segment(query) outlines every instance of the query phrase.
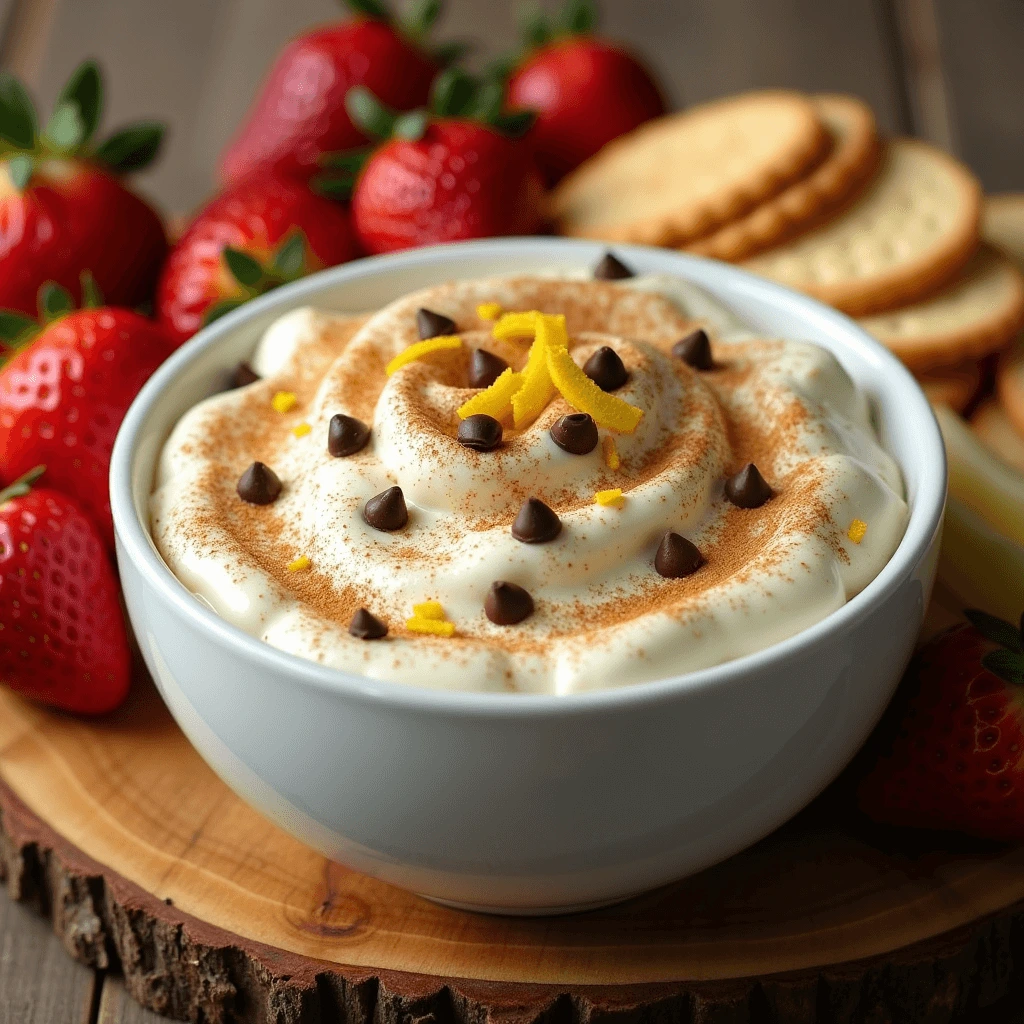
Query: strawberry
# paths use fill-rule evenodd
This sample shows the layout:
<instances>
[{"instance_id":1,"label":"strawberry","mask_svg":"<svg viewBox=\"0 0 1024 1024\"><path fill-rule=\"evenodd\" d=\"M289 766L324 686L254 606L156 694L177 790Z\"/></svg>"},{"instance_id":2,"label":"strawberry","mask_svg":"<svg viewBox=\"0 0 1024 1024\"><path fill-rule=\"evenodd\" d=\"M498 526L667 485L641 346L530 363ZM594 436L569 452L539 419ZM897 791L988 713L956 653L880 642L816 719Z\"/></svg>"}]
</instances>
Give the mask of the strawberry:
<instances>
[{"instance_id":1,"label":"strawberry","mask_svg":"<svg viewBox=\"0 0 1024 1024\"><path fill-rule=\"evenodd\" d=\"M100 714L116 708L126 697L130 683L130 655L116 578L96 528L75 501L58 491L31 486L44 470L41 465L0 494L0 681L27 696L65 710L85 714Z\"/></svg>"},{"instance_id":2,"label":"strawberry","mask_svg":"<svg viewBox=\"0 0 1024 1024\"><path fill-rule=\"evenodd\" d=\"M235 182L258 168L271 167L289 174L314 173L323 154L352 149L368 141L350 119L343 100L352 86L364 84L391 106L404 111L424 103L440 64L449 54L433 54L424 49L423 40L441 6L436 0L420 1L412 15L398 23L381 0L345 0L357 16L352 20L322 27L295 38L277 57L250 113L220 159L220 176L227 183Z\"/></svg>"},{"instance_id":3,"label":"strawberry","mask_svg":"<svg viewBox=\"0 0 1024 1024\"><path fill-rule=\"evenodd\" d=\"M666 111L663 94L647 69L623 48L593 35L596 19L591 0L570 0L558 24L552 25L538 12L529 22L527 32L529 47L524 55L513 61L506 100L512 110L533 110L538 117L528 137L549 186L593 155L610 141Z\"/></svg>"},{"instance_id":4,"label":"strawberry","mask_svg":"<svg viewBox=\"0 0 1024 1024\"><path fill-rule=\"evenodd\" d=\"M1024 620L1020 629L984 613L969 610L970 624L957 625L929 641L917 655L875 740L882 750L859 785L858 799L863 812L881 823L960 832L987 839L1024 842Z\"/></svg>"},{"instance_id":5,"label":"strawberry","mask_svg":"<svg viewBox=\"0 0 1024 1024\"><path fill-rule=\"evenodd\" d=\"M158 318L179 344L211 321L255 296L314 271L348 261L357 255L347 208L317 193L307 183L270 171L258 172L228 188L201 210L172 249L158 284L156 308Z\"/></svg>"},{"instance_id":6,"label":"strawberry","mask_svg":"<svg viewBox=\"0 0 1024 1024\"><path fill-rule=\"evenodd\" d=\"M167 246L160 218L144 201L122 184L121 175L142 168L156 155L164 129L150 122L131 125L98 145L93 142L102 109L102 82L96 64L87 61L77 69L61 94L45 131L40 135L33 105L21 84L7 73L0 74L0 306L32 315L39 288L47 279L75 292L82 271L88 268L112 304L129 306L149 301Z\"/></svg>"},{"instance_id":7,"label":"strawberry","mask_svg":"<svg viewBox=\"0 0 1024 1024\"><path fill-rule=\"evenodd\" d=\"M12 314L0 314L0 332L14 339L17 348L0 370L0 476L11 481L41 462L47 465L47 485L75 497L112 549L113 537L108 480L109 462L115 436L128 407L141 387L175 346L161 326L129 310L107 307L74 310L71 295L52 283L41 290L44 324L37 334L33 322ZM87 278L82 290L95 301Z\"/></svg>"},{"instance_id":8,"label":"strawberry","mask_svg":"<svg viewBox=\"0 0 1024 1024\"><path fill-rule=\"evenodd\" d=\"M526 127L528 118L500 116L501 95L479 90L466 74L451 69L439 78L432 105L433 116L419 110L396 117L364 89L351 90L347 103L356 120L378 136L393 136L369 156L355 182L352 204L353 219L360 243L366 251L377 254L431 244L492 236L532 234L540 227L543 184L528 147L509 134Z\"/></svg>"}]
</instances>

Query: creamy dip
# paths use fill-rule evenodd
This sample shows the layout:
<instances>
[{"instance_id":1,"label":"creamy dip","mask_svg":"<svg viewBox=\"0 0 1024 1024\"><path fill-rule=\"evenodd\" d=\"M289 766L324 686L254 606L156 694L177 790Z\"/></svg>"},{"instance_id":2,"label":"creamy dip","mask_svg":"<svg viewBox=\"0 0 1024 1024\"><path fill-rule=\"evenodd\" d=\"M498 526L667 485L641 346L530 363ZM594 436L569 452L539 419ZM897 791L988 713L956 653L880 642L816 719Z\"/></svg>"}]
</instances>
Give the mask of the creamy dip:
<instances>
[{"instance_id":1,"label":"creamy dip","mask_svg":"<svg viewBox=\"0 0 1024 1024\"><path fill-rule=\"evenodd\" d=\"M151 501L151 534L177 579L219 615L274 647L337 669L434 688L563 694L669 677L761 650L822 619L864 588L890 560L909 518L899 468L878 442L866 399L830 352L802 341L758 338L712 297L677 279L662 276L614 281L522 277L452 282L405 296L374 313L352 317L302 309L285 315L265 333L250 362L259 380L202 401L182 418L163 448ZM470 386L482 349L510 365L509 376L486 392ZM498 393L508 381L540 383L513 410ZM482 403L502 425L500 444L492 448L494 424L462 418ZM336 452L361 442L352 419L370 428L362 448L339 456L327 450L333 416ZM421 335L441 332L443 338L424 354ZM579 384L582 367L608 391ZM255 461L270 469L272 478L246 471ZM703 349L698 327L710 337L711 363Z\"/></svg>"}]
</instances>

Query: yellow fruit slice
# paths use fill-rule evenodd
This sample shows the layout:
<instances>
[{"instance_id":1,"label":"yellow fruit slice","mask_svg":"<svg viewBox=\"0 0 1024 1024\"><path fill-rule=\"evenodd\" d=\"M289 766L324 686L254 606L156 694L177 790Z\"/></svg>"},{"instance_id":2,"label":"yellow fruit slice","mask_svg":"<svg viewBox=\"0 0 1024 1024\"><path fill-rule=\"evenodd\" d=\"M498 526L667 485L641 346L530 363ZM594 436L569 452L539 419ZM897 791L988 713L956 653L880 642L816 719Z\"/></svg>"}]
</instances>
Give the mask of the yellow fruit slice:
<instances>
[{"instance_id":1,"label":"yellow fruit slice","mask_svg":"<svg viewBox=\"0 0 1024 1024\"><path fill-rule=\"evenodd\" d=\"M459 349L462 344L461 337L455 335L447 336L442 335L424 340L411 345L390 361L386 367L386 373L389 377L404 366L432 352Z\"/></svg>"},{"instance_id":2,"label":"yellow fruit slice","mask_svg":"<svg viewBox=\"0 0 1024 1024\"><path fill-rule=\"evenodd\" d=\"M465 419L472 415L485 414L500 420L511 413L513 395L522 387L523 375L508 368L488 387L471 398L456 411L460 419Z\"/></svg>"}]
</instances>

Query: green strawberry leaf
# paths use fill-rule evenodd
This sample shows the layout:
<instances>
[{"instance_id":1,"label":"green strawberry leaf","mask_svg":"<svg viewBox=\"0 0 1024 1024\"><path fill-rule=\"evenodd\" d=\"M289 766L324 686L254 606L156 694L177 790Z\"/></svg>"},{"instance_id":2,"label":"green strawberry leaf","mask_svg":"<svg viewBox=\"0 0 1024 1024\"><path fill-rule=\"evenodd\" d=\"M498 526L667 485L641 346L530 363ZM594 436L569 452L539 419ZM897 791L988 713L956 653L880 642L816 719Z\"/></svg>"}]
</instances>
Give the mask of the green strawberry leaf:
<instances>
[{"instance_id":1,"label":"green strawberry leaf","mask_svg":"<svg viewBox=\"0 0 1024 1024\"><path fill-rule=\"evenodd\" d=\"M353 123L368 136L383 139L389 138L393 132L395 121L395 114L385 105L365 86L356 86L348 90L345 97L345 107Z\"/></svg>"},{"instance_id":2,"label":"green strawberry leaf","mask_svg":"<svg viewBox=\"0 0 1024 1024\"><path fill-rule=\"evenodd\" d=\"M21 477L0 491L0 505L4 504L12 499L23 496L29 493L32 486L36 483L46 470L46 465L38 465L26 473Z\"/></svg>"},{"instance_id":3,"label":"green strawberry leaf","mask_svg":"<svg viewBox=\"0 0 1024 1024\"><path fill-rule=\"evenodd\" d=\"M16 148L30 150L35 146L37 131L37 122L34 108L31 100L21 83L10 73L0 71L0 138Z\"/></svg>"},{"instance_id":4,"label":"green strawberry leaf","mask_svg":"<svg viewBox=\"0 0 1024 1024\"><path fill-rule=\"evenodd\" d=\"M567 0L559 19L559 27L566 33L572 35L587 34L593 32L597 24L597 12L593 0Z\"/></svg>"},{"instance_id":5,"label":"green strawberry leaf","mask_svg":"<svg viewBox=\"0 0 1024 1024\"><path fill-rule=\"evenodd\" d=\"M223 257L232 276L244 287L250 289L256 289L263 280L264 272L260 263L248 253L232 247L226 247L223 252Z\"/></svg>"},{"instance_id":6,"label":"green strawberry leaf","mask_svg":"<svg viewBox=\"0 0 1024 1024\"><path fill-rule=\"evenodd\" d=\"M534 3L522 9L520 21L521 33L527 46L531 48L541 47L551 40L553 33L551 25L547 16L538 4Z\"/></svg>"},{"instance_id":7,"label":"green strawberry leaf","mask_svg":"<svg viewBox=\"0 0 1024 1024\"><path fill-rule=\"evenodd\" d=\"M473 48L473 44L469 40L455 40L442 41L432 48L431 53L434 60L440 67L444 68L463 60Z\"/></svg>"},{"instance_id":8,"label":"green strawberry leaf","mask_svg":"<svg viewBox=\"0 0 1024 1024\"><path fill-rule=\"evenodd\" d=\"M504 102L504 85L501 80L489 78L480 85L477 91L471 115L488 124L492 124L500 116Z\"/></svg>"},{"instance_id":9,"label":"green strawberry leaf","mask_svg":"<svg viewBox=\"0 0 1024 1024\"><path fill-rule=\"evenodd\" d=\"M248 300L244 299L227 299L220 302L209 308L206 312L203 319L203 325L207 326L227 314L242 306Z\"/></svg>"},{"instance_id":10,"label":"green strawberry leaf","mask_svg":"<svg viewBox=\"0 0 1024 1024\"><path fill-rule=\"evenodd\" d=\"M40 287L37 300L40 314L40 320L45 323L49 323L75 310L74 298L69 291L53 281L47 281Z\"/></svg>"},{"instance_id":11,"label":"green strawberry leaf","mask_svg":"<svg viewBox=\"0 0 1024 1024\"><path fill-rule=\"evenodd\" d=\"M336 172L329 172L314 176L310 181L310 187L316 193L327 199L342 202L349 200L352 195L357 175L341 171Z\"/></svg>"},{"instance_id":12,"label":"green strawberry leaf","mask_svg":"<svg viewBox=\"0 0 1024 1024\"><path fill-rule=\"evenodd\" d=\"M975 628L987 639L1005 649L1019 654L1024 653L1021 634L1015 627L1000 619L979 610L969 609L964 614Z\"/></svg>"},{"instance_id":13,"label":"green strawberry leaf","mask_svg":"<svg viewBox=\"0 0 1024 1024\"><path fill-rule=\"evenodd\" d=\"M39 328L38 322L17 312L6 310L0 310L0 339L7 348L16 349L31 335L35 334Z\"/></svg>"},{"instance_id":14,"label":"green strawberry leaf","mask_svg":"<svg viewBox=\"0 0 1024 1024\"><path fill-rule=\"evenodd\" d=\"M522 61L526 55L522 50L516 50L502 55L494 59L486 65L483 74L484 81L495 81L504 89L505 84L515 69Z\"/></svg>"},{"instance_id":15,"label":"green strawberry leaf","mask_svg":"<svg viewBox=\"0 0 1024 1024\"><path fill-rule=\"evenodd\" d=\"M320 165L327 169L357 173L363 166L373 151L373 147L363 147L361 148L324 154L319 159Z\"/></svg>"},{"instance_id":16,"label":"green strawberry leaf","mask_svg":"<svg viewBox=\"0 0 1024 1024\"><path fill-rule=\"evenodd\" d=\"M82 304L83 309L94 309L103 307L105 303L103 295L91 271L85 268L79 275Z\"/></svg>"},{"instance_id":17,"label":"green strawberry leaf","mask_svg":"<svg viewBox=\"0 0 1024 1024\"><path fill-rule=\"evenodd\" d=\"M306 239L301 230L293 230L277 250L269 268L270 275L278 280L286 282L295 280L304 275L306 264Z\"/></svg>"},{"instance_id":18,"label":"green strawberry leaf","mask_svg":"<svg viewBox=\"0 0 1024 1024\"><path fill-rule=\"evenodd\" d=\"M982 663L985 668L1005 681L1015 685L1024 686L1024 658L1019 654L1006 650L991 651L983 656Z\"/></svg>"},{"instance_id":19,"label":"green strawberry leaf","mask_svg":"<svg viewBox=\"0 0 1024 1024\"><path fill-rule=\"evenodd\" d=\"M23 191L28 186L35 169L35 159L27 153L17 153L7 159L8 173L12 183L18 191Z\"/></svg>"},{"instance_id":20,"label":"green strawberry leaf","mask_svg":"<svg viewBox=\"0 0 1024 1024\"><path fill-rule=\"evenodd\" d=\"M128 126L107 139L96 148L95 159L115 172L121 174L139 170L151 163L159 152L164 136L165 126L158 122L144 121Z\"/></svg>"},{"instance_id":21,"label":"green strawberry leaf","mask_svg":"<svg viewBox=\"0 0 1024 1024\"><path fill-rule=\"evenodd\" d=\"M395 119L392 136L410 141L416 141L423 136L427 128L429 116L425 110L414 110L400 115Z\"/></svg>"},{"instance_id":22,"label":"green strawberry leaf","mask_svg":"<svg viewBox=\"0 0 1024 1024\"><path fill-rule=\"evenodd\" d=\"M428 34L442 11L442 0L411 0L400 20L400 24L404 34L414 40L419 40Z\"/></svg>"},{"instance_id":23,"label":"green strawberry leaf","mask_svg":"<svg viewBox=\"0 0 1024 1024\"><path fill-rule=\"evenodd\" d=\"M72 153L82 145L86 137L86 127L78 106L70 102L59 103L52 115L45 132L46 141L58 150L67 153Z\"/></svg>"},{"instance_id":24,"label":"green strawberry leaf","mask_svg":"<svg viewBox=\"0 0 1024 1024\"><path fill-rule=\"evenodd\" d=\"M391 13L386 4L378 0L343 0L344 4L355 14L376 20L388 22L391 20Z\"/></svg>"},{"instance_id":25,"label":"green strawberry leaf","mask_svg":"<svg viewBox=\"0 0 1024 1024\"><path fill-rule=\"evenodd\" d=\"M430 110L439 117L461 117L470 113L474 104L479 84L470 74L457 67L449 67L437 76L432 86L430 102Z\"/></svg>"},{"instance_id":26,"label":"green strawberry leaf","mask_svg":"<svg viewBox=\"0 0 1024 1024\"><path fill-rule=\"evenodd\" d=\"M519 138L525 135L532 127L536 119L536 114L532 109L500 114L491 120L491 124L499 131L511 138Z\"/></svg>"},{"instance_id":27,"label":"green strawberry leaf","mask_svg":"<svg viewBox=\"0 0 1024 1024\"><path fill-rule=\"evenodd\" d=\"M54 114L54 118L62 107L69 106L76 110L82 130L82 142L89 142L97 129L101 118L103 93L101 74L95 61L87 60L78 67L67 82L58 98ZM53 119L50 121L51 127L47 129L47 136L53 140L52 128Z\"/></svg>"}]
</instances>

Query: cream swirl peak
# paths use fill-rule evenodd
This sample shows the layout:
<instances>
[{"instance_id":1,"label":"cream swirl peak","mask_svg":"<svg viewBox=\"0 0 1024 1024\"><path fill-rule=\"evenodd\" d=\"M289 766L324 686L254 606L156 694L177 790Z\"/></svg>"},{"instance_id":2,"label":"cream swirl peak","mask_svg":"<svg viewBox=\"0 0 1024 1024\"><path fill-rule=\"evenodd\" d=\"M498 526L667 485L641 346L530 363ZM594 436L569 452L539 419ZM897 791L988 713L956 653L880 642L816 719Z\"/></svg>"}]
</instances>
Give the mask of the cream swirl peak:
<instances>
[{"instance_id":1,"label":"cream swirl peak","mask_svg":"<svg viewBox=\"0 0 1024 1024\"><path fill-rule=\"evenodd\" d=\"M892 556L908 522L900 472L876 440L866 400L831 354L807 343L757 339L710 297L671 277L610 282L520 277L453 282L403 297L374 314L351 318L302 309L280 319L263 337L251 362L260 380L208 399L184 415L164 447L151 504L152 533L162 555L181 582L226 619L277 648L341 669L434 688L564 693L662 678L760 650L818 621L866 586Z\"/></svg>"}]
</instances>

